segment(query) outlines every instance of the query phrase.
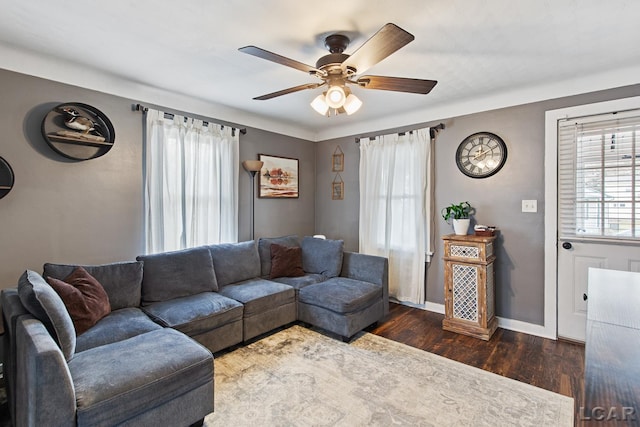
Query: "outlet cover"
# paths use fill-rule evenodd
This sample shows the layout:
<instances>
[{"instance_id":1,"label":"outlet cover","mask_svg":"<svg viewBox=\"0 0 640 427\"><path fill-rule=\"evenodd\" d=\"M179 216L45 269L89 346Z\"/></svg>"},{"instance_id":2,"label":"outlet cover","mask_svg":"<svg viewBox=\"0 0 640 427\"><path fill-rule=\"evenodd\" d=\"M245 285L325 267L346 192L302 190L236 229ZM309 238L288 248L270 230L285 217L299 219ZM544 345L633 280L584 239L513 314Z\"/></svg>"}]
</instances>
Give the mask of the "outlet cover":
<instances>
[{"instance_id":1,"label":"outlet cover","mask_svg":"<svg viewBox=\"0 0 640 427\"><path fill-rule=\"evenodd\" d=\"M522 212L532 213L536 213L537 211L537 200L522 200Z\"/></svg>"}]
</instances>

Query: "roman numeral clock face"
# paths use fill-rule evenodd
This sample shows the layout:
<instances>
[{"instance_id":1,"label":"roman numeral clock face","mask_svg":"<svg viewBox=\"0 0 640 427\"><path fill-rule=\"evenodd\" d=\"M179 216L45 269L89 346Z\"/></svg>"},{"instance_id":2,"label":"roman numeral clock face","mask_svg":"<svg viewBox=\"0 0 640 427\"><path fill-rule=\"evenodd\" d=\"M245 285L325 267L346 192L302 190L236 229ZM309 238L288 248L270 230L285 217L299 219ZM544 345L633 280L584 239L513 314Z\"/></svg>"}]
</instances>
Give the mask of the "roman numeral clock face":
<instances>
[{"instance_id":1,"label":"roman numeral clock face","mask_svg":"<svg viewBox=\"0 0 640 427\"><path fill-rule=\"evenodd\" d=\"M459 146L456 153L456 162L458 167L463 174L473 178L485 178L493 175L499 171L503 166L507 157L507 147L503 140L498 136L492 133L486 132L480 132L465 138Z\"/></svg>"}]
</instances>

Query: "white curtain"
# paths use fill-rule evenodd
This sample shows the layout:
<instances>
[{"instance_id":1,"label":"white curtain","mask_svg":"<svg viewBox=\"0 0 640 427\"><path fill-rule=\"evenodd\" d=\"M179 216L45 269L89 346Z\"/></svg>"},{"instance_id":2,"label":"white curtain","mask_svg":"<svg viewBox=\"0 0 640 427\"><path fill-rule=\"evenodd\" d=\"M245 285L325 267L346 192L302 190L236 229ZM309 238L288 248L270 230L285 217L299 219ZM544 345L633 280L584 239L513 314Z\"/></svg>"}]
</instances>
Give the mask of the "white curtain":
<instances>
[{"instance_id":1,"label":"white curtain","mask_svg":"<svg viewBox=\"0 0 640 427\"><path fill-rule=\"evenodd\" d=\"M146 114L145 163L146 253L154 253L208 244L237 242L238 223L239 132L227 126L222 126L176 115L171 119L165 119L165 112L149 109Z\"/></svg>"},{"instance_id":2,"label":"white curtain","mask_svg":"<svg viewBox=\"0 0 640 427\"><path fill-rule=\"evenodd\" d=\"M360 138L360 166L359 173L360 189L359 248L361 253L383 256L389 258L389 294L398 300L419 304L425 303L425 262L428 249L429 235L430 190L429 176L430 148L431 142L429 128L401 135L395 134L382 136L372 139Z\"/></svg>"}]
</instances>

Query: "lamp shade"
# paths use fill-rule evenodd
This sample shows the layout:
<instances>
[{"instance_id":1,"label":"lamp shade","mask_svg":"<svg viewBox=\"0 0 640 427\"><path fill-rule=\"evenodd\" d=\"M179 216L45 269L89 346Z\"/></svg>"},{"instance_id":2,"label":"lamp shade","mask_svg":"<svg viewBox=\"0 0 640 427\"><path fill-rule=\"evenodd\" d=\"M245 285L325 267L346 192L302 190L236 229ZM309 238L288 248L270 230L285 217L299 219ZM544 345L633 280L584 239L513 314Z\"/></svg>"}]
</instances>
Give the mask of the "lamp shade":
<instances>
[{"instance_id":1,"label":"lamp shade","mask_svg":"<svg viewBox=\"0 0 640 427\"><path fill-rule=\"evenodd\" d=\"M331 86L326 92L314 98L310 105L318 113L326 116L330 108L333 108L336 112L336 114L345 112L350 115L358 111L363 104L364 103L347 88L340 86Z\"/></svg>"},{"instance_id":2,"label":"lamp shade","mask_svg":"<svg viewBox=\"0 0 640 427\"><path fill-rule=\"evenodd\" d=\"M346 97L345 91L342 87L338 86L331 86L327 91L326 98L325 102L327 103L329 107L336 109L340 108L344 105Z\"/></svg>"},{"instance_id":3,"label":"lamp shade","mask_svg":"<svg viewBox=\"0 0 640 427\"><path fill-rule=\"evenodd\" d=\"M264 162L257 160L246 160L242 162L242 164L246 171L251 172L257 172L261 170L264 163Z\"/></svg>"},{"instance_id":4,"label":"lamp shade","mask_svg":"<svg viewBox=\"0 0 640 427\"><path fill-rule=\"evenodd\" d=\"M354 113L359 110L363 103L362 102L359 98L352 94L349 94L347 97L343 107L347 114L350 115Z\"/></svg>"},{"instance_id":5,"label":"lamp shade","mask_svg":"<svg viewBox=\"0 0 640 427\"><path fill-rule=\"evenodd\" d=\"M317 112L322 115L326 115L329 109L329 107L325 101L325 96L326 95L322 94L316 97L310 104L313 109Z\"/></svg>"}]
</instances>

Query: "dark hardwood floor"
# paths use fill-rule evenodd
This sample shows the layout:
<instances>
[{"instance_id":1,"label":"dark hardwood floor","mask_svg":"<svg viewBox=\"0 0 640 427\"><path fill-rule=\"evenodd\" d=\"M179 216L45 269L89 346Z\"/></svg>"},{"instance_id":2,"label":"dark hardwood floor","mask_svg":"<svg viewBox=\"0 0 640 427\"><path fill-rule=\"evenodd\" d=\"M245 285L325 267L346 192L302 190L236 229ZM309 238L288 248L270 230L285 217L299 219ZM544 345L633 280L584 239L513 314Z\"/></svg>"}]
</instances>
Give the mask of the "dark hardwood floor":
<instances>
[{"instance_id":1,"label":"dark hardwood floor","mask_svg":"<svg viewBox=\"0 0 640 427\"><path fill-rule=\"evenodd\" d=\"M488 342L467 336L442 330L443 315L393 303L386 319L367 331L377 335L491 372L574 398L576 412L575 423L580 426L578 410L583 401L584 359L585 350L583 345L563 341L555 341L499 328Z\"/></svg>"}]
</instances>

